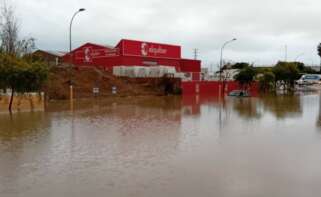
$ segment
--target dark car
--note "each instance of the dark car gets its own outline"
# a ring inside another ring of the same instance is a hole
[[[229,96],[240,97],[250,97],[250,93],[248,91],[244,90],[234,90],[230,92],[229,95]]]

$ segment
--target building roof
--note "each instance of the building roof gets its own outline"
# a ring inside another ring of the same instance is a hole
[[[38,50],[35,52],[42,52],[55,56],[59,57],[63,57],[66,53],[67,55],[67,52],[61,51],[46,50]]]
[[[103,46],[110,49],[114,49],[115,47],[111,45],[105,44]]]
[[[181,48],[181,46],[179,45],[170,44],[157,42],[153,42],[140,40],[128,39],[121,39],[116,46],[116,47],[120,45],[122,43],[128,41],[139,42],[143,42],[152,44],[163,45],[177,47]]]
[[[56,56],[61,57],[65,55],[66,53],[67,55],[67,52],[61,51],[46,51],[49,53]]]

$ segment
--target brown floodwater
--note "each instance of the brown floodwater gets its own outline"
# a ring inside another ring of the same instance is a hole
[[[264,96],[256,98],[229,98],[221,99],[214,97],[144,97],[134,98],[81,100],[74,103],[74,111],[70,111],[68,102],[53,102],[46,104],[44,113],[39,111],[14,113],[10,115],[6,113],[0,113],[0,197],[56,197],[60,196],[73,197],[104,196],[127,197],[170,197],[174,196],[195,197],[315,197],[321,195],[321,127],[320,94],[301,94],[288,96]]]

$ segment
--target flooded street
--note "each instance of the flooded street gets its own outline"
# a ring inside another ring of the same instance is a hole
[[[45,112],[24,112],[11,114],[0,113],[0,197],[51,197],[64,196],[73,197],[104,196],[127,197],[164,197],[168,196],[201,197],[215,196],[220,197],[313,197],[321,195],[321,126],[320,97],[318,93],[309,95],[276,96],[265,96],[257,98],[229,98],[221,99],[214,97],[154,97],[126,98],[115,101],[99,100],[89,100],[77,101],[74,106],[74,112],[69,111],[69,102],[54,102],[47,104]]]

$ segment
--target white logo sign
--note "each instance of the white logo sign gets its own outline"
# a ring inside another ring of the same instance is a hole
[[[141,54],[144,56],[149,56],[147,55],[151,54],[155,56],[157,56],[159,54],[163,54],[163,55],[167,53],[167,49],[162,48],[161,46],[155,47],[153,46],[149,47],[147,43],[142,43],[141,46]]]
[[[147,43],[142,43],[141,46],[141,52],[143,56],[147,56],[148,54],[148,47]]]
[[[90,48],[85,48],[84,51],[84,61],[87,62],[91,62],[92,61],[91,50]]]

